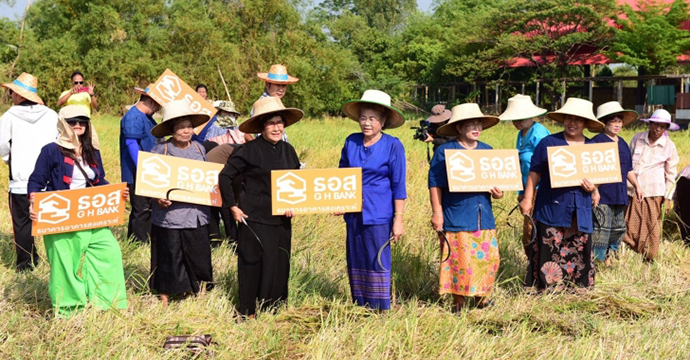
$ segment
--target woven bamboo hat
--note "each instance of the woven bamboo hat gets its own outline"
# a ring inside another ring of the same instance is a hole
[[[288,72],[285,66],[281,64],[275,64],[270,67],[269,72],[265,73],[257,73],[257,76],[262,80],[269,83],[282,84],[288,85],[298,83],[299,79],[288,74]]]
[[[534,105],[530,96],[519,94],[508,99],[507,109],[499,116],[499,119],[503,121],[517,121],[541,116],[547,113],[547,110]]]
[[[254,115],[240,124],[239,130],[245,133],[261,133],[263,130],[261,120],[269,116],[281,115],[285,120],[285,128],[299,121],[304,115],[302,110],[295,108],[286,108],[278,97],[265,97],[256,101],[253,105],[252,110]]]
[[[455,126],[460,122],[472,120],[481,120],[483,131],[494,126],[500,122],[499,117],[483,114],[478,104],[476,103],[466,103],[464,104],[456,105],[451,110],[451,117],[448,123],[442,126],[437,130],[437,134],[443,136],[457,136],[458,132]]]
[[[388,119],[383,129],[389,129],[396,128],[404,124],[405,119],[401,112],[391,105],[391,96],[382,91],[369,89],[365,91],[360,99],[351,100],[346,102],[342,105],[342,110],[344,114],[352,120],[359,121],[360,113],[360,109],[363,104],[374,104],[382,106],[388,110]]]
[[[596,116],[598,120],[605,124],[607,122],[603,119],[615,117],[614,116],[618,115],[623,121],[623,127],[628,125],[635,121],[639,117],[636,111],[624,109],[618,101],[610,101],[598,106]]]
[[[163,118],[162,122],[151,129],[151,134],[157,137],[162,137],[172,135],[172,130],[171,121],[182,118],[190,119],[193,127],[197,127],[209,121],[210,116],[193,112],[186,100],[174,100],[162,106],[163,112]]]
[[[593,103],[587,100],[572,97],[567,99],[566,103],[557,111],[547,113],[547,117],[559,123],[564,123],[566,115],[576,116],[587,121],[585,125],[587,129],[594,132],[603,130],[605,126],[602,122],[598,121],[593,112]]]
[[[0,85],[1,86],[9,89],[18,94],[24,98],[30,101],[43,105],[44,103],[42,99],[38,96],[37,91],[38,81],[36,77],[28,73],[24,72],[16,79],[10,83],[4,83]]]

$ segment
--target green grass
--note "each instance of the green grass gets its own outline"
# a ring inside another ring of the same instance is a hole
[[[449,299],[438,297],[438,243],[429,226],[430,210],[426,186],[427,170],[425,144],[411,140],[412,132],[405,127],[389,131],[405,144],[408,164],[407,185],[409,198],[405,218],[405,235],[393,249],[394,308],[387,314],[379,314],[351,305],[346,272],[344,226],[342,219],[326,215],[305,215],[294,219],[289,305],[275,314],[261,314],[257,320],[237,323],[232,313],[237,301],[236,259],[231,248],[223,246],[212,251],[217,286],[213,291],[163,307],[146,287],[149,265],[149,247],[124,242],[125,226],[112,228],[122,245],[129,300],[128,310],[101,312],[90,308],[69,319],[54,319],[48,295],[49,265],[44,261],[33,273],[17,274],[13,271],[14,252],[7,199],[3,196],[0,216],[6,220],[0,225],[0,358],[132,358],[136,359],[177,358],[181,355],[161,351],[166,335],[212,333],[217,344],[213,346],[217,358],[441,358],[686,358],[690,352],[690,306],[690,251],[680,243],[677,227],[668,218],[657,264],[645,265],[637,254],[626,249],[612,267],[596,273],[596,287],[583,295],[559,294],[532,297],[521,291],[526,262],[520,243],[520,234],[506,225],[506,216],[515,203],[515,192],[494,203],[502,263],[493,296],[495,307],[484,310],[470,310],[456,316],[449,311]],[[288,128],[290,139],[308,168],[336,167],[345,136],[358,130],[355,122],[346,119],[307,120]],[[119,118],[105,116],[94,119],[100,138],[109,181],[119,181]],[[514,148],[516,131],[511,125],[502,124],[483,133],[481,140],[497,148]],[[681,155],[680,169],[688,164],[689,133],[671,133]],[[7,179],[7,166],[1,166],[0,178]],[[628,141],[635,132],[627,129],[623,135]],[[45,255],[42,240],[38,240],[39,254]],[[515,213],[511,221],[519,224],[519,216]],[[7,182],[0,184],[6,192]]]

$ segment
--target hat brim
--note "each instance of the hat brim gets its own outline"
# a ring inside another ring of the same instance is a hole
[[[27,90],[19,87],[12,83],[4,83],[0,85],[0,86],[9,89],[18,94],[24,98],[28,100],[39,104],[44,105],[43,101],[37,94]]]
[[[467,121],[474,120],[480,120],[482,124],[482,131],[486,130],[496,125],[500,122],[499,118],[494,116],[490,116],[486,116],[463,119],[451,122],[442,126],[437,129],[436,133],[441,136],[456,136],[459,134],[455,126]]]
[[[142,88],[134,87],[134,91],[141,96],[145,96],[150,98],[159,105],[161,106],[165,105],[159,102]]]
[[[151,134],[156,137],[163,137],[167,136],[172,135],[172,130],[168,124],[178,119],[183,118],[187,118],[191,120],[193,129],[208,122],[210,118],[208,115],[200,114],[190,114],[188,115],[181,115],[173,118],[167,119],[158,124],[151,129]]]
[[[447,121],[451,118],[452,113],[450,110],[446,109],[442,114],[434,115],[428,117],[427,120],[430,123],[441,123]]]
[[[619,114],[622,116],[623,120],[623,127],[629,125],[638,119],[638,113],[632,110],[631,110],[625,109],[627,110],[621,110],[602,115],[596,118],[605,126],[605,122],[600,120],[609,117]]]
[[[573,114],[568,114],[556,112],[550,112],[546,114],[546,117],[550,119],[560,123],[564,123],[565,117],[567,115],[574,116],[586,120],[585,126],[589,131],[594,132],[601,132],[605,128],[605,124],[595,119],[590,119],[579,115]]]
[[[288,85],[297,83],[300,79],[289,75],[287,80],[281,80],[271,79],[268,77],[268,73],[257,73],[257,77],[258,77],[265,82],[277,84],[284,84]]]
[[[235,110],[229,110],[221,108],[215,108],[219,111],[222,111],[227,112],[233,114],[234,114],[238,117],[242,115],[241,114]]]
[[[542,116],[546,114],[549,110],[538,108],[530,113],[524,114],[519,115],[507,114],[505,112],[498,117],[500,121],[519,121],[533,118]]]
[[[260,114],[253,116],[242,122],[239,126],[239,131],[246,133],[261,133],[263,129],[260,119],[269,116],[281,115],[285,120],[285,127],[290,126],[302,119],[304,115],[302,110],[295,108],[285,108]]]
[[[655,122],[660,123],[669,124],[668,132],[669,131],[676,131],[680,130],[680,126],[676,123],[672,122],[659,121],[655,121],[650,119],[640,119],[640,121],[648,123],[651,122]]]
[[[373,104],[381,106],[389,110],[390,115],[388,120],[382,129],[393,129],[399,127],[403,125],[405,121],[404,117],[400,111],[394,107],[376,102],[357,99],[346,102],[342,105],[342,110],[345,115],[349,118],[355,121],[359,121],[360,112],[360,108],[362,104]]]

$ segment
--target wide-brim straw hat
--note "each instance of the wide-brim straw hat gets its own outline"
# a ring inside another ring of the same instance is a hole
[[[149,97],[155,101],[153,102],[155,102],[162,106],[163,104],[160,103],[148,93],[153,86],[153,84],[149,84],[146,88],[134,87],[134,90],[137,94]]]
[[[10,83],[4,83],[0,85],[2,87],[10,89],[24,98],[28,100],[42,105],[44,104],[43,100],[39,97],[37,93],[38,79],[34,76],[25,72],[16,79]]]
[[[530,96],[519,94],[508,99],[507,108],[498,118],[503,121],[518,121],[542,116],[547,113],[547,110],[534,105]]]
[[[391,105],[391,96],[382,91],[369,89],[365,91],[360,99],[356,99],[345,102],[342,106],[342,111],[346,116],[355,121],[359,121],[360,113],[360,109],[363,104],[373,104],[381,106],[389,110],[386,125],[385,123],[383,129],[391,129],[396,128],[404,124],[405,120],[404,117],[400,111]]]
[[[605,103],[598,106],[596,116],[598,120],[605,124],[602,120],[609,117],[613,117],[616,115],[620,116],[623,121],[623,127],[628,125],[635,121],[638,117],[638,113],[633,110],[624,109],[618,101],[611,101]]]
[[[241,114],[237,111],[234,103],[230,100],[217,100],[213,102],[213,104],[214,108],[227,112],[234,114],[239,117]]]
[[[640,119],[641,121],[646,122],[653,122],[660,123],[669,124],[668,131],[676,131],[680,129],[680,126],[672,121],[671,114],[666,110],[662,109],[658,109],[653,112],[651,117],[646,119]]]
[[[566,115],[576,116],[586,120],[586,128],[591,131],[602,131],[606,126],[596,118],[593,111],[593,103],[587,100],[572,97],[567,99],[566,103],[559,110],[552,112],[548,112],[546,115],[548,118],[560,123],[564,123]]]
[[[450,119],[451,115],[451,111],[447,109],[444,104],[439,104],[435,106],[431,110],[432,115],[427,118],[428,122],[433,124],[440,123],[444,122]]]
[[[285,84],[287,85],[297,83],[299,80],[299,78],[289,75],[287,70],[285,66],[281,64],[275,64],[270,67],[269,72],[265,73],[257,73],[257,76],[262,80],[269,83],[281,84]]]
[[[436,133],[442,136],[457,136],[458,132],[455,125],[464,121],[475,120],[480,120],[482,125],[482,130],[485,130],[494,126],[500,122],[499,117],[483,114],[478,104],[476,103],[467,103],[463,104],[457,105],[451,109],[451,117],[448,124],[441,126]]]
[[[172,135],[172,128],[169,122],[182,118],[190,119],[194,128],[195,128],[209,121],[209,115],[196,113],[192,111],[187,101],[185,100],[174,100],[162,106],[163,112],[163,118],[162,122],[151,129],[151,134],[157,137],[163,137]]]
[[[283,117],[285,121],[285,128],[299,121],[304,115],[303,111],[296,108],[286,108],[278,97],[265,97],[258,100],[253,104],[252,109],[254,115],[240,124],[239,130],[245,133],[261,133],[263,130],[263,126],[261,120],[267,117],[279,115]]]

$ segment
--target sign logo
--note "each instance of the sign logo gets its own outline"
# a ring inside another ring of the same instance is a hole
[[[595,184],[614,183],[622,181],[621,175],[619,154],[616,142],[598,143],[580,145],[562,146],[555,146],[547,148],[550,179],[552,188],[570,187],[575,186],[579,187],[583,179],[586,178]]]
[[[481,192],[488,191],[494,187],[498,187],[504,191],[511,191],[522,190],[522,179],[519,166],[518,150],[470,150],[446,149],[445,151],[448,186],[450,192]]]
[[[551,165],[551,172],[555,175],[566,177],[571,177],[577,173],[576,164],[576,159],[574,155],[565,149],[566,148],[561,147],[553,153],[553,155],[549,158],[552,160]]]
[[[175,76],[166,75],[156,84],[156,88],[163,98],[169,101],[174,101],[182,91],[179,78]]]
[[[57,224],[67,220],[71,217],[69,216],[70,204],[70,200],[55,193],[53,193],[38,203],[39,210],[38,217],[38,221],[41,222],[51,224]]]
[[[451,178],[462,182],[468,182],[473,180],[476,178],[474,161],[469,157],[462,152],[464,151],[458,151],[449,157],[449,162],[448,160],[449,167],[448,171]]]
[[[170,187],[170,182],[171,168],[164,160],[159,157],[152,157],[143,161],[140,168],[142,175],[142,182],[154,187],[157,188]]]
[[[278,178],[276,182],[276,185],[278,189],[276,194],[278,202],[284,202],[290,204],[297,204],[306,200],[306,181],[298,176],[291,172],[288,173]]]
[[[342,168],[338,169],[298,170],[277,170],[271,172],[272,215],[283,215],[287,210],[291,210],[298,214],[345,212],[361,212],[362,200],[362,189],[361,168]]]

